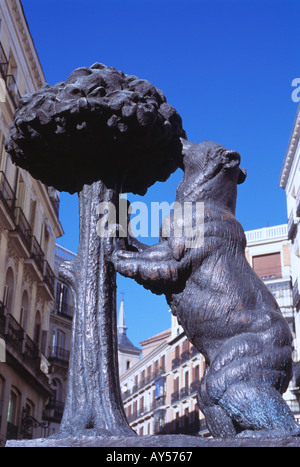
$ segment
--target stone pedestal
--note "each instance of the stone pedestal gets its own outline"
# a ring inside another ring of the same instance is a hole
[[[56,438],[49,438],[28,440],[11,440],[6,442],[6,447],[91,447],[114,448],[166,448],[181,448],[177,451],[186,452],[189,448],[212,447],[300,447],[300,438],[284,438],[260,439],[246,438],[236,439],[206,438],[183,435],[152,435],[154,436],[114,437],[81,437],[54,439]],[[112,450],[111,452],[117,452]]]

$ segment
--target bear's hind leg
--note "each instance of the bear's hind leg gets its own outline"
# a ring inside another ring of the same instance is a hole
[[[197,399],[198,405],[205,417],[206,424],[212,436],[221,438],[226,437],[232,438],[236,436],[241,430],[237,423],[235,423],[222,407],[213,403],[209,397],[206,388],[206,373],[202,378],[200,386],[198,390]]]
[[[251,434],[254,436],[273,437],[300,436],[300,426],[297,424],[291,411],[279,392],[270,385],[256,381],[243,381],[230,386],[218,402],[223,409],[245,430],[252,430],[257,433]],[[250,432],[246,431],[244,435],[248,436]],[[239,436],[243,436],[242,432]]]
[[[217,405],[214,405],[201,409],[205,416],[206,424],[209,430],[213,437],[222,438],[231,438],[236,436],[241,430],[237,424],[227,415],[223,408]]]

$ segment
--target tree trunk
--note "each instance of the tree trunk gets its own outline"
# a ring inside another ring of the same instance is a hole
[[[75,300],[67,392],[64,413],[59,434],[67,435],[131,435],[135,434],[129,426],[124,413],[120,392],[118,368],[116,304],[116,273],[112,264],[106,260],[112,246],[113,238],[100,238],[96,231],[99,218],[96,207],[102,202],[112,202],[116,207],[118,199],[118,193],[114,190],[106,188],[102,182],[97,182],[91,185],[85,185],[79,196],[80,233],[78,255],[74,261],[63,263],[60,272],[62,277],[72,289]]]

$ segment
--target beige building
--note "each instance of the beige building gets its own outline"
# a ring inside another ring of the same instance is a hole
[[[178,323],[175,317],[171,315],[171,328],[142,342],[142,359],[133,367],[120,377],[120,382],[125,412],[130,425],[139,435],[175,433],[184,433],[195,434],[201,430],[206,433],[204,419],[198,408],[196,400],[196,389],[204,370],[204,359],[189,342]]]
[[[19,97],[25,93],[32,93],[44,84],[44,75],[24,15],[20,0],[0,0],[0,196],[0,337],[5,349],[5,361],[0,364],[0,445],[3,445],[6,439],[40,436],[45,433],[46,424],[42,424],[43,413],[47,399],[53,394],[49,382],[49,362],[46,357],[50,336],[50,314],[54,297],[54,254],[56,239],[62,235],[63,231],[58,218],[58,209],[59,197],[57,191],[33,179],[27,172],[14,166],[5,151],[4,145]]]
[[[68,369],[71,345],[72,327],[74,304],[73,294],[68,286],[59,275],[59,267],[63,261],[73,261],[77,256],[72,252],[56,244],[55,251],[55,263],[54,270],[56,278],[55,283],[55,293],[50,312],[50,317],[48,346],[46,350],[46,356],[51,365],[51,372],[49,380],[53,393],[46,406],[44,413],[44,419],[50,422],[50,426],[48,431],[50,435],[58,431],[63,413],[67,389]]]

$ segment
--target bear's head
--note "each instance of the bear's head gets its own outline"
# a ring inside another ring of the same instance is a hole
[[[207,141],[197,144],[182,139],[183,149],[183,158],[181,167],[184,171],[184,177],[177,189],[177,200],[181,202],[188,201],[199,201],[210,200],[222,204],[228,208],[234,213],[236,204],[237,186],[245,181],[246,175],[246,170],[239,167],[241,159],[239,153],[228,149],[218,143]]]

